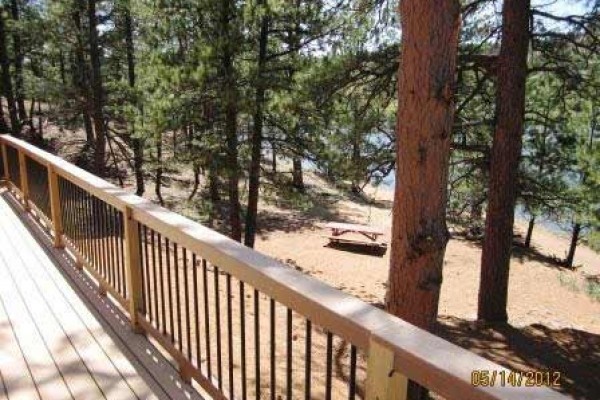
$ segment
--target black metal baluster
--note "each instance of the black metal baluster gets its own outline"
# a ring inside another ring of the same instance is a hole
[[[126,276],[125,267],[125,262],[124,239],[124,220],[123,222],[124,215],[120,210],[117,214],[118,218],[117,217],[118,223],[118,232],[119,238],[118,243],[120,259],[120,266],[121,274],[124,278]],[[125,297],[127,298],[127,285],[124,285],[124,290],[123,292]]]
[[[187,358],[192,363],[192,356],[191,333],[190,314],[189,293],[188,270],[188,262],[187,251],[185,247],[182,247],[183,263],[184,290],[185,313],[186,339]]]
[[[144,265],[146,269],[146,273],[147,281],[145,282],[146,286],[148,310],[147,317],[151,324],[154,322],[153,309],[153,300],[156,295],[156,291],[154,291],[154,297],[152,291],[151,280],[154,281],[151,277],[156,275],[153,270],[151,271],[149,255],[148,251],[148,247],[149,243],[147,230],[146,226],[140,223],[139,226],[141,231],[140,236],[140,242],[143,243]]]
[[[109,206],[105,203],[103,203],[104,215],[105,215],[104,232],[104,238],[106,253],[106,260],[107,266],[109,270],[109,275],[112,280],[111,286],[118,292],[118,278],[115,272],[115,266],[112,262],[111,251],[112,253],[111,236],[112,232],[110,230],[111,223],[110,222]]]
[[[275,302],[271,297],[270,302],[270,378],[271,396],[271,400],[276,400],[276,356],[275,352],[276,346],[275,318]]]
[[[349,384],[349,397],[348,395],[349,400],[354,400],[356,393],[356,375],[357,353],[357,349],[355,345],[351,345],[350,358],[350,369]]]
[[[207,263],[205,259],[202,259],[203,277],[203,297],[204,303],[205,325],[205,342],[207,362],[208,372],[208,376],[212,383],[212,376],[210,342],[210,320],[208,288]]]
[[[107,237],[109,253],[109,257],[111,268],[114,272],[113,271],[113,275],[115,282],[114,286],[118,293],[123,294],[122,287],[122,281],[117,264],[116,244],[115,235],[116,217],[111,206],[107,206],[107,228],[108,232]]]
[[[259,294],[258,290],[254,289],[254,328],[255,350],[255,372],[256,376],[255,381],[255,390],[256,398],[259,399],[261,390],[260,383],[260,325]]]
[[[177,343],[176,347],[182,352],[183,351],[182,342],[182,324],[181,313],[180,294],[179,271],[178,247],[177,243],[173,242],[173,259],[174,263],[175,285],[176,310],[177,326]]]
[[[70,231],[67,234],[70,238],[77,237],[78,241],[71,240],[72,244],[78,251],[81,256],[82,262],[85,257],[85,247],[87,244],[87,236],[86,229],[81,226],[81,200],[77,194],[73,191],[71,185],[64,179],[62,180],[65,190],[68,194],[67,206],[69,210],[68,222]],[[74,223],[76,220],[80,220],[79,224]]]
[[[286,369],[287,391],[286,395],[288,400],[292,400],[293,378],[292,372],[293,350],[293,344],[292,317],[292,310],[288,307],[286,317],[287,321],[286,350],[287,355],[286,360]]]
[[[162,250],[162,236],[157,232],[159,240],[158,245],[158,251],[160,266],[160,299],[162,308],[163,330],[163,335],[170,334],[171,339],[171,343],[173,343],[173,301],[171,298],[171,277],[170,266],[171,262],[169,259],[170,254],[169,245],[169,239],[165,239],[166,246],[164,254]],[[167,287],[165,290],[165,278],[162,259],[166,252]],[[171,329],[167,329],[167,297],[168,294],[169,317],[169,321],[171,325]]]
[[[98,227],[99,229],[99,238],[98,238],[100,250],[100,260],[102,267],[103,271],[103,277],[105,282],[112,286],[110,270],[106,257],[107,253],[106,251],[105,234],[105,218],[104,211],[105,209],[104,204],[100,199],[95,198],[96,200],[99,223]]]
[[[74,185],[69,184],[73,193],[75,201],[77,205],[77,209],[74,210],[74,219],[72,222],[75,228],[78,218],[80,222],[79,225],[83,225],[76,229],[81,229],[84,236],[84,242],[80,251],[82,257],[88,265],[92,265],[90,254],[90,234],[91,224],[88,219],[88,207],[86,199],[82,195],[82,194],[75,189]],[[83,220],[83,224],[81,222]]]
[[[198,269],[197,257],[195,253],[192,253],[192,267],[193,288],[194,308],[194,312],[196,327],[196,359],[197,367],[202,373],[201,363],[201,359],[200,334],[201,328],[200,324],[199,303],[198,305],[200,293],[198,291],[198,280],[197,267]]]
[[[228,342],[228,367],[229,389],[229,398],[232,399],[234,398],[234,386],[233,363],[233,343],[232,320],[232,303],[231,280],[231,276],[228,272],[226,275],[226,283],[227,305],[227,320]]]
[[[333,340],[333,336],[331,332],[327,332],[326,358],[326,375],[325,396],[325,400],[331,400],[332,392],[332,368]]]
[[[95,253],[95,249],[93,243],[93,228],[94,224],[93,217],[93,212],[91,206],[91,200],[89,196],[82,192],[78,194],[82,200],[83,206],[85,210],[85,217],[86,221],[85,226],[87,233],[88,240],[87,247],[87,252],[86,257],[88,261],[90,268],[95,269],[95,259],[94,255]]]
[[[220,306],[219,276],[219,272],[218,267],[213,265],[214,285],[215,307],[216,340],[217,350],[217,365],[218,387],[222,391],[222,358],[221,335],[221,329]]]
[[[240,335],[241,337],[240,342],[241,352],[240,356],[241,360],[241,373],[242,395],[242,400],[247,400],[247,385],[246,350],[246,339],[245,316],[246,309],[245,304],[245,286],[244,282],[240,281],[239,283],[240,303]]]
[[[162,243],[162,237],[160,233],[156,233],[158,242],[155,248],[157,254],[159,266],[159,276],[161,300],[161,320],[162,334],[166,335],[167,331],[166,308],[165,287],[165,281],[163,269]]]
[[[305,354],[305,399],[310,400],[311,396],[311,373],[312,345],[312,323],[309,319],[306,322]]]
[[[90,203],[90,209],[93,222],[92,227],[92,241],[93,245],[94,269],[102,276],[100,265],[98,236],[98,230],[97,209],[95,205],[95,198],[92,196],[88,196]]]
[[[154,280],[155,292],[154,291],[156,310],[156,329],[157,329],[164,334],[165,330],[165,303],[162,258],[161,256],[162,252],[162,240],[160,234],[156,233],[154,229],[150,229],[152,237],[152,262],[153,264],[155,259],[159,269],[153,269],[159,274],[154,276]],[[155,237],[156,237],[158,243],[153,242]],[[159,303],[161,306],[159,309]]]
[[[155,253],[155,235],[154,231],[150,228],[150,254],[152,258],[152,261],[153,289],[154,316],[153,318],[155,325],[156,329],[160,331],[161,328],[159,316],[159,301],[160,299],[158,287],[157,268]],[[147,238],[148,233],[147,232],[148,228],[144,225],[145,234]]]
[[[80,247],[78,249],[83,261],[88,259],[87,255],[89,254],[88,250],[89,240],[89,232],[88,234],[89,225],[82,214],[85,209],[85,205],[80,193],[75,190],[73,185],[69,182],[65,181],[70,193],[70,198],[72,206],[71,217],[71,228],[73,233],[79,232],[81,239]],[[84,223],[81,223],[83,219]]]
[[[76,248],[78,247],[77,243],[79,243],[75,240],[75,236],[70,230],[70,222],[71,214],[72,210],[69,204],[70,200],[69,196],[65,187],[64,179],[58,177],[59,192],[60,206],[63,211],[61,214],[63,228],[65,235],[67,235],[73,244]]]
[[[102,277],[104,282],[108,281],[107,276],[108,276],[108,272],[106,268],[106,264],[104,258],[103,228],[102,211],[102,204],[98,198],[94,197],[96,214],[97,218],[97,233],[98,253],[99,267],[102,271]]]
[[[143,312],[145,317],[147,318],[149,314],[148,315],[149,302],[148,297],[149,293],[148,288],[149,276],[147,266],[147,259],[143,249],[144,249],[144,241],[145,239],[142,235],[142,225],[138,223],[137,225],[138,243],[138,248],[137,250],[141,260],[142,285],[141,286],[142,291],[143,307]]]
[[[169,315],[169,332],[171,343],[174,343],[175,338],[174,327],[174,321],[173,298],[173,291],[171,279],[170,251],[170,240],[167,238],[165,238],[166,267],[167,273],[167,283]]]

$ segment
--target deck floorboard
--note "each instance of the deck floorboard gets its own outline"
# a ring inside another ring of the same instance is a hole
[[[0,343],[0,399],[124,399],[201,399],[193,389],[180,381],[175,370],[145,337],[131,332],[122,313],[109,300],[98,295],[89,277],[75,269],[68,271],[69,261],[64,251],[51,248],[41,232],[35,232],[33,219],[21,211],[7,192],[0,188]]]

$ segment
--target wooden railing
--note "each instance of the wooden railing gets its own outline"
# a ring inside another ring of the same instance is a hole
[[[335,398],[406,399],[408,378],[449,399],[560,399],[562,395],[547,388],[501,385],[500,375],[509,371],[464,349],[458,347],[262,254],[247,248],[212,230],[123,190],[59,158],[12,137],[0,136],[2,172],[11,192],[52,233],[55,247],[66,247],[78,266],[94,277],[101,293],[108,295],[127,311],[133,330],[153,337],[174,359],[184,380],[194,380],[215,399],[278,398],[330,399]],[[487,371],[498,376],[494,386],[472,385],[472,371]]]

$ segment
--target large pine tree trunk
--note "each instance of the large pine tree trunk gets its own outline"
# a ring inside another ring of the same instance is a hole
[[[449,236],[446,224],[447,182],[454,111],[454,88],[460,19],[460,4],[458,0],[441,0],[436,2],[417,0],[403,0],[399,3],[402,28],[402,54],[398,76],[397,162],[396,171],[396,184],[392,222],[392,242],[386,302],[386,307],[389,312],[417,326],[430,331],[434,329],[437,318],[444,257]],[[408,396],[412,400],[427,398],[427,390],[410,381]]]
[[[94,167],[95,173],[99,176],[104,176],[105,172],[106,154],[106,136],[103,111],[104,99],[101,66],[101,50],[99,46],[97,25],[96,6],[96,0],[88,0],[87,5],[89,53],[90,54],[91,72],[92,110],[92,114],[95,136]]]
[[[7,47],[7,39],[5,26],[4,13],[2,8],[0,8],[0,63],[3,93],[7,101],[7,105],[9,112],[9,116],[11,124],[11,131],[14,136],[20,136],[20,123],[18,117],[10,73],[10,62]]]
[[[254,247],[257,225],[258,202],[259,196],[261,159],[261,154],[263,139],[263,132],[265,93],[264,72],[267,55],[269,20],[266,14],[261,18],[261,26],[259,42],[259,49],[257,63],[258,76],[257,85],[255,96],[255,109],[252,139],[251,162],[249,174],[248,203],[245,224],[245,233],[244,244],[249,247]],[[258,4],[263,5],[264,1]]]
[[[386,307],[389,312],[423,329],[433,330],[437,317],[444,255],[449,236],[446,225],[447,186],[451,138],[454,109],[454,89],[460,16],[460,5],[458,0],[447,0],[435,2],[426,2],[419,0],[404,0],[399,3],[402,29],[402,44],[399,74],[399,99],[397,133],[397,161],[396,184],[393,214],[392,241]],[[410,399],[424,399],[427,391],[412,382],[408,391]]]
[[[575,254],[578,243],[581,230],[581,224],[575,223],[573,226],[569,250],[565,261],[565,265],[570,268],[573,268]]]
[[[445,218],[450,144],[454,107],[453,96],[460,15],[460,3],[456,0],[445,0],[434,3],[417,0],[404,0],[399,4],[402,26],[402,54],[399,73],[399,99],[397,137],[397,166],[392,235],[391,260],[386,304],[388,311],[422,328],[432,330],[436,321],[440,287],[442,282],[442,266],[448,235]]]
[[[19,23],[20,15],[19,5],[17,0],[11,0],[11,12],[12,18],[16,26],[12,33],[13,41],[14,62],[15,68],[15,96],[18,108],[18,115],[21,122],[22,123],[27,120],[27,114],[24,101],[24,88],[23,69],[24,55],[22,49]]]
[[[223,70],[223,86],[222,91],[225,98],[225,132],[227,143],[227,167],[228,183],[229,205],[229,218],[231,234],[231,238],[237,241],[241,241],[242,237],[241,214],[241,210],[239,198],[239,174],[238,147],[237,127],[238,107],[237,79],[234,63],[233,65],[234,48],[237,44],[233,43],[232,30],[232,21],[235,10],[235,2],[232,0],[227,0],[222,2],[221,11],[221,29],[223,36],[223,45],[221,51],[221,63]]]
[[[521,150],[525,107],[525,86],[527,74],[527,60],[529,37],[529,20],[530,4],[529,0],[505,0],[503,8],[503,21],[502,40],[499,58],[496,106],[497,119],[490,159],[490,178],[484,240],[483,245],[478,310],[478,319],[491,322],[507,322],[506,306],[507,302],[510,258],[511,253],[518,168]]]

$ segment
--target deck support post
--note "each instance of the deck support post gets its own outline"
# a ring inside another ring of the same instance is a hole
[[[2,142],[0,142],[1,152],[2,152],[3,170],[3,175],[0,179],[5,180],[7,183],[9,180],[9,174],[7,153],[6,149],[6,145]]]
[[[58,180],[58,176],[53,166],[49,165],[47,166],[48,176],[49,194],[50,200],[52,224],[54,232],[53,244],[55,248],[64,248],[63,235],[62,212],[61,207],[59,185]]]
[[[140,254],[140,239],[139,234],[138,223],[133,217],[131,207],[126,207],[123,213],[124,225],[125,254],[126,278],[127,288],[129,299],[129,310],[132,328],[136,333],[141,333],[143,330],[139,323],[139,319],[138,312],[143,310],[142,279],[142,268]]]
[[[27,170],[27,162],[25,154],[21,149],[17,149],[19,162],[21,187],[22,199],[24,207],[26,211],[30,211],[29,196],[29,190]]]
[[[370,341],[367,367],[366,400],[407,400],[408,378],[394,371],[394,352],[383,344],[371,339]]]

